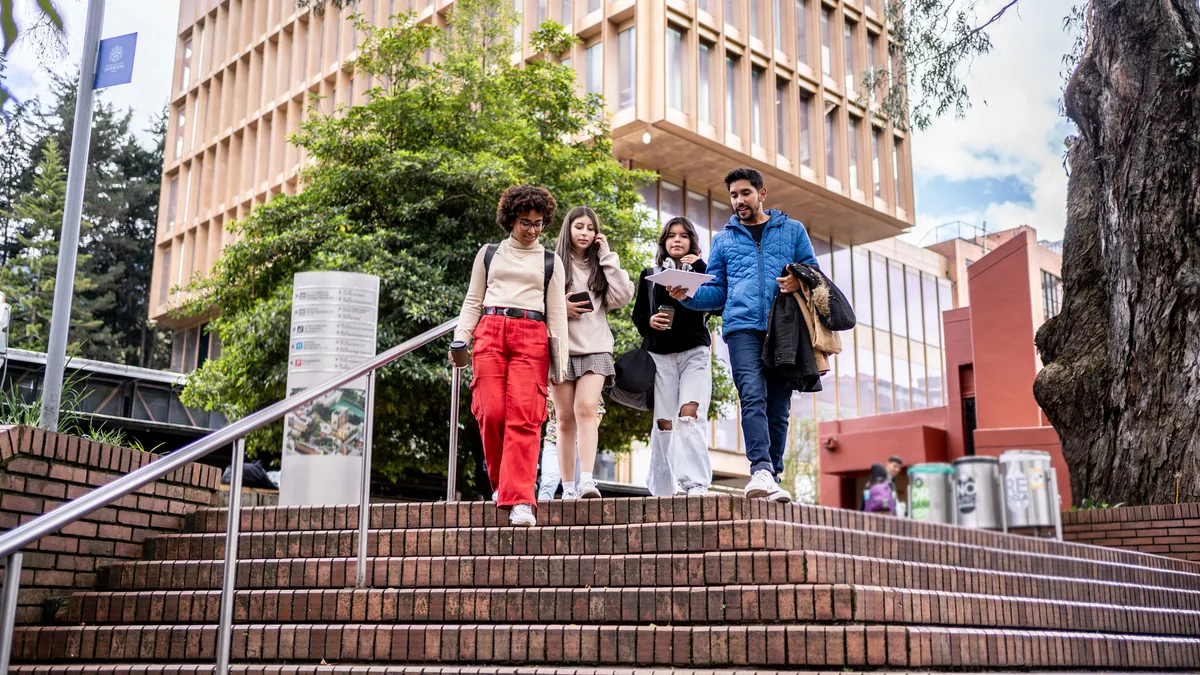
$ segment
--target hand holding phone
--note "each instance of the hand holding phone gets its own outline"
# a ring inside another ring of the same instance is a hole
[[[567,305],[568,317],[572,319],[578,318],[584,314],[594,311],[594,306],[589,295],[586,291],[567,295]]]

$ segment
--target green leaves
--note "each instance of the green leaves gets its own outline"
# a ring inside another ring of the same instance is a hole
[[[374,27],[354,18],[365,36],[353,68],[372,74],[376,84],[365,104],[324,116],[312,112],[291,140],[314,160],[302,175],[305,189],[296,196],[279,196],[231,226],[236,239],[208,275],[191,286],[179,314],[204,314],[214,307],[221,315],[209,325],[220,337],[224,352],[192,375],[183,397],[187,404],[220,410],[237,418],[284,396],[292,276],[303,270],[345,270],[376,274],[381,281],[378,349],[385,349],[457,315],[478,248],[506,236],[494,221],[498,196],[512,183],[544,184],[560,202],[560,216],[577,203],[593,206],[626,267],[636,273],[648,261],[644,252],[655,235],[636,209],[638,186],[654,175],[626,170],[613,156],[599,101],[578,95],[570,69],[543,58],[519,68],[512,63],[513,6],[503,0],[460,0],[448,16],[449,30],[441,34],[404,16],[392,27]],[[441,343],[413,353],[380,374],[377,397],[374,469],[385,478],[445,472],[448,431],[449,374]],[[649,420],[627,424],[605,422],[604,446],[623,449],[650,429]],[[459,462],[470,475],[482,468],[476,430],[463,395],[461,449],[477,462]],[[533,38],[538,49],[556,50],[574,39],[549,22]],[[269,459],[279,456],[278,428],[250,440],[251,453]],[[619,351],[637,344],[626,311],[614,318]],[[425,51],[434,45],[440,57],[425,65]],[[558,227],[549,227],[544,242],[551,247]]]

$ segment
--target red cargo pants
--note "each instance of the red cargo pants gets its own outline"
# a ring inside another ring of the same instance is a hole
[[[490,483],[498,495],[498,506],[505,507],[521,504],[536,505],[535,490],[540,444],[541,427],[547,414],[549,356],[547,327],[544,323],[525,318],[484,315],[474,331],[473,378],[471,385],[471,409],[479,424]]]

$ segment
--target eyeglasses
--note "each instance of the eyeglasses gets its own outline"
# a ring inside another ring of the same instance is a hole
[[[544,229],[545,225],[545,220],[531,221],[522,218],[517,220],[517,223],[524,228],[529,229]]]

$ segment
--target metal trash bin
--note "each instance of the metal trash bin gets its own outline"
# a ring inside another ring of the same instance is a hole
[[[955,499],[958,525],[971,528],[993,530],[1006,530],[1001,495],[999,461],[996,457],[978,456],[958,458],[953,462],[955,486]]]
[[[1052,468],[1050,452],[1016,449],[1002,452],[999,459],[1005,500],[1007,528],[1035,528],[1054,527],[1058,533],[1060,526],[1060,519],[1055,469]]]
[[[940,463],[926,463],[912,466],[908,470],[908,504],[912,519],[930,523],[953,524],[955,520],[955,506],[954,469],[950,464]]]

